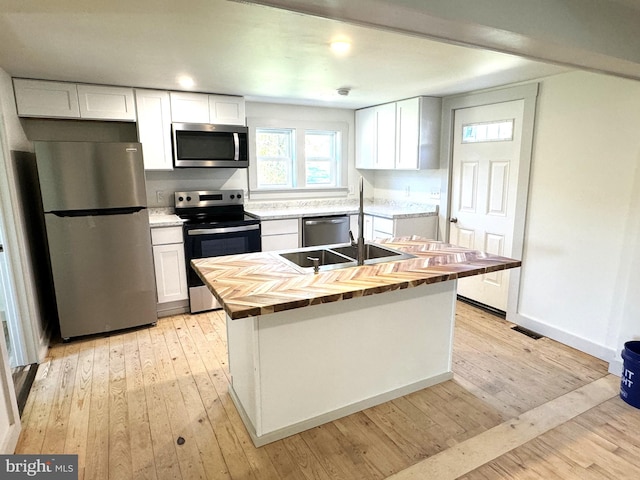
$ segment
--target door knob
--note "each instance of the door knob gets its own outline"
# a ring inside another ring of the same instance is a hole
[[[451,223],[457,223],[458,221],[459,220],[455,217],[451,217],[450,220]]]

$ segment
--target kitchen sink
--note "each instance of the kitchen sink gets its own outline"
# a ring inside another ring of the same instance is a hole
[[[318,259],[318,271],[324,271],[341,268],[351,267],[357,265],[357,247],[350,244],[336,244],[323,247],[304,248],[283,252],[279,252],[279,256],[286,261],[291,264],[298,270],[304,273],[310,273],[314,271],[314,263],[313,258]],[[364,264],[367,265],[406,259],[415,257],[414,255],[402,252],[375,244],[367,243],[364,246]]]
[[[364,260],[370,260],[403,255],[403,252],[401,252],[382,247],[375,244],[364,244]],[[336,252],[354,259],[357,259],[357,246],[351,245],[333,248],[332,250]]]
[[[330,265],[334,265],[353,261],[353,259],[336,253],[331,250],[322,248],[324,249],[319,249],[295,251],[280,253],[280,256],[302,268],[314,267],[314,263],[313,258],[318,259],[318,265],[322,267]]]

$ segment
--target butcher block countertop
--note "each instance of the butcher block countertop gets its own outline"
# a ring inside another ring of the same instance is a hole
[[[407,288],[518,267],[522,265],[520,261],[463,248],[414,236],[377,240],[379,244],[417,256],[403,260],[331,270],[318,273],[301,273],[280,258],[277,252],[262,252],[192,260],[192,264],[232,320],[293,309]]]

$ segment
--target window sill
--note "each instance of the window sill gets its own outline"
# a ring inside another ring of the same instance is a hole
[[[264,189],[256,190],[254,189],[249,191],[249,198],[252,200],[267,200],[290,199],[340,198],[346,198],[350,190],[346,187],[337,187],[335,188],[322,188],[278,189]]]

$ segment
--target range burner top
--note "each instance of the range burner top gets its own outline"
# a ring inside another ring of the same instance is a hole
[[[256,219],[243,212],[244,195],[242,190],[222,190],[220,191],[191,191],[175,192],[175,213],[180,217],[187,220],[187,224],[210,223],[226,223],[240,222],[245,223]]]

